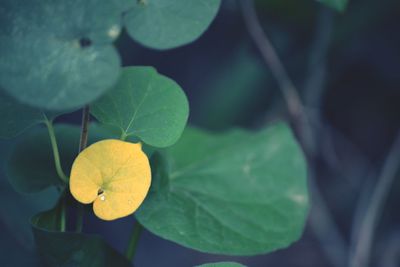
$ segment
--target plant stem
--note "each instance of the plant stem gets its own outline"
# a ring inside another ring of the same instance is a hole
[[[134,257],[136,250],[139,238],[140,238],[140,235],[143,229],[143,226],[138,222],[135,223],[129,242],[128,247],[125,254],[129,261],[132,261]]]
[[[125,141],[128,135],[127,136],[126,132],[123,132],[120,137],[120,140]]]
[[[82,118],[81,131],[79,149],[79,153],[85,149],[87,145],[88,139],[88,129],[90,117],[90,110],[89,105],[86,105],[83,109],[82,114]],[[84,211],[84,207],[81,203],[77,203],[77,210],[76,231],[78,232],[82,232],[83,224]]]
[[[272,43],[264,31],[262,27],[256,12],[253,0],[239,0],[242,10],[245,23],[250,36],[278,83],[281,92],[285,101],[291,121],[294,129],[298,135],[300,143],[303,148],[309,163],[309,177],[312,200],[312,209],[310,223],[316,235],[323,246],[322,247],[327,256],[336,267],[343,266],[341,262],[346,254],[347,247],[341,234],[328,209],[316,183],[316,177],[314,165],[317,157],[317,145],[315,141],[315,134],[309,121],[308,114],[306,114],[304,106],[296,88]],[[336,249],[333,250],[325,245],[334,240]],[[307,82],[307,86],[315,86],[313,81]],[[320,80],[314,83],[323,84]],[[320,221],[324,221],[322,226]],[[323,44],[329,43],[329,39],[328,41]],[[320,52],[325,54],[325,51]]]
[[[50,139],[53,152],[54,160],[57,174],[62,181],[67,184],[68,182],[68,177],[67,177],[62,169],[57,142],[56,138],[52,121],[48,120],[48,119],[45,115],[45,121],[44,121],[47,127]]]
[[[60,214],[60,230],[61,232],[65,232],[66,230],[66,198],[64,194],[62,201],[61,209]]]
[[[66,184],[68,184],[68,177],[67,177],[62,169],[57,142],[52,121],[48,119],[46,115],[43,114],[44,118],[44,123],[46,124],[48,131],[50,139],[53,152],[54,159],[56,171],[60,179]],[[66,205],[65,196],[61,196],[65,199],[62,200],[61,212],[60,217],[60,231],[63,232],[66,230]]]
[[[88,140],[88,130],[90,115],[90,110],[89,105],[87,105],[83,108],[82,115],[81,134],[80,138],[79,153],[86,148]]]
[[[384,207],[385,202],[397,173],[400,167],[400,130],[388,154],[373,192],[364,215],[360,222],[362,223],[353,229],[358,231],[355,240],[353,241],[349,263],[349,267],[358,267],[369,266],[369,259],[371,255],[371,250],[375,232],[379,219]]]

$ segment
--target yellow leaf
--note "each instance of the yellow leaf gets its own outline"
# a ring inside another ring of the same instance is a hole
[[[142,151],[140,143],[136,144],[117,140],[103,140],[88,147],[80,153],[73,163],[70,179],[70,190],[75,199],[84,204],[88,204],[93,202],[94,213],[100,218],[104,220],[112,220],[130,215],[138,208],[145,198],[148,192],[151,182],[151,171],[148,159],[145,153]]]

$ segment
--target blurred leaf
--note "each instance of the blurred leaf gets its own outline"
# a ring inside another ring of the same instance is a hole
[[[337,10],[338,11],[342,12],[346,9],[348,2],[348,0],[316,0],[318,1],[325,4],[330,7]]]
[[[238,263],[232,262],[218,262],[216,263],[209,263],[196,266],[197,267],[244,267],[246,266]]]
[[[118,267],[127,266],[131,266],[128,260],[108,245],[100,236],[66,232],[58,232],[59,221],[58,220],[58,205],[50,211],[41,213],[33,217],[31,221],[36,244],[43,261],[46,266],[84,266],[103,267],[114,266]]]
[[[45,121],[45,116],[50,120],[66,112],[50,112],[48,111],[44,112],[36,108],[33,108],[20,103],[11,97],[7,96],[0,88],[0,138],[6,138],[6,139],[15,137],[29,128],[37,124],[44,123]]]
[[[314,2],[310,0],[288,0],[284,1],[278,0],[255,0],[256,8],[260,13],[259,16],[265,19],[273,18],[275,22],[278,18],[279,23],[284,25],[288,22],[296,23],[296,30],[304,24],[312,24],[313,20],[314,12]]]
[[[46,128],[39,128],[22,136],[22,140],[16,144],[11,153],[6,168],[6,172],[10,182],[18,192],[29,193],[37,192],[52,186],[61,186],[64,184],[58,176],[55,168],[53,154],[48,132]],[[63,168],[68,176],[73,162],[78,153],[80,134],[80,128],[72,125],[59,124],[54,127],[59,149],[60,157]],[[106,130],[98,127],[93,123],[89,129],[89,143],[110,137]]]
[[[254,111],[266,106],[270,98],[268,96],[268,74],[262,62],[258,60],[249,51],[246,46],[236,50],[234,54],[225,62],[219,67],[220,71],[216,71],[213,77],[203,86],[207,89],[199,100],[197,107],[193,109],[193,117],[196,124],[208,129],[218,130],[230,128],[232,125],[243,124],[249,121],[249,117],[254,117]]]
[[[47,128],[41,128],[24,135],[22,139],[13,149],[6,168],[6,172],[10,182],[18,192],[29,193],[40,191],[51,186],[63,186],[63,183],[57,174],[55,167],[52,149]],[[72,163],[78,152],[80,131],[78,127],[66,125],[57,125],[55,129],[62,165],[64,170],[70,170]]]
[[[264,253],[286,247],[299,238],[303,230],[308,209],[307,176],[305,159],[289,128],[282,123],[255,133],[238,130],[219,135],[213,135],[199,130],[188,128],[179,142],[161,154],[155,154],[152,159],[153,169],[153,181],[151,191],[135,215],[142,225],[155,234],[184,246],[205,252],[234,255],[251,255]]]
[[[121,13],[127,8],[126,0],[111,0],[107,1],[91,0],[73,0],[69,1],[57,0],[5,0],[0,2],[0,84],[7,93],[22,102],[37,107],[54,110],[62,110],[76,108],[94,100],[101,95],[115,83],[118,77],[120,68],[120,59],[116,50],[111,44],[118,37],[120,30]]]
[[[124,69],[117,85],[108,93],[92,105],[91,113],[102,123],[120,129],[120,133],[125,136],[136,136],[149,145],[157,147],[163,147],[170,146],[178,140],[187,122],[189,110],[187,99],[180,86],[170,79],[162,75],[158,74],[156,70],[150,67],[129,67]]]
[[[55,205],[59,195],[55,189],[48,189],[39,194],[25,195],[16,194],[4,176],[4,163],[9,147],[11,147],[10,142],[0,142],[0,200],[2,204],[0,207],[0,221],[2,228],[2,232],[0,240],[0,249],[8,253],[0,253],[0,261],[2,266],[38,266],[35,253],[31,229],[29,222],[30,217],[39,212],[50,208]]]
[[[207,29],[217,13],[220,5],[220,0],[204,0],[200,1],[196,0],[138,0],[135,5],[124,17],[125,25],[130,36],[138,42],[145,46],[156,49],[168,49],[177,47],[191,42],[198,38]]]

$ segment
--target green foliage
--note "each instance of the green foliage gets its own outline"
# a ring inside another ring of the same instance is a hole
[[[40,109],[30,107],[20,103],[11,97],[7,96],[0,88],[0,138],[5,138],[7,139],[15,137],[26,130],[33,126],[37,124],[45,123],[46,117],[48,120],[52,120],[56,117],[62,114],[64,112],[51,112],[47,111],[45,112],[38,110]]]
[[[109,246],[100,236],[66,232],[58,232],[59,220],[59,204],[56,207],[49,211],[41,213],[33,217],[31,221],[36,244],[43,261],[48,266],[89,266],[98,267],[119,266],[117,267],[131,266],[128,260]]]
[[[232,262],[218,262],[216,263],[212,263],[204,264],[196,266],[197,267],[245,267],[247,266],[238,263]]]
[[[17,191],[25,193],[37,192],[42,190],[51,186],[63,186],[62,180],[58,176],[54,164],[53,154],[47,129],[40,128],[35,131],[27,133],[22,139],[14,148],[11,154],[7,167],[7,174],[11,183]],[[64,169],[70,170],[73,161],[77,154],[79,145],[79,135],[80,131],[78,127],[63,125],[58,125],[55,129],[58,144]]]
[[[133,8],[124,17],[125,25],[130,36],[143,45],[155,49],[168,49],[180,46],[191,42],[198,38],[209,26],[216,15],[220,5],[220,0],[137,0]]]
[[[10,155],[8,163],[6,168],[6,172],[10,182],[17,192],[30,193],[37,192],[52,186],[64,186],[62,181],[58,176],[54,164],[53,154],[47,129],[43,128],[39,128],[22,136],[22,140],[15,145]],[[68,176],[73,162],[78,153],[80,134],[80,128],[76,126],[63,124],[59,124],[54,127],[63,168]],[[101,129],[96,125],[91,125],[89,144],[111,136],[105,129]]]
[[[140,138],[143,142],[155,147],[163,147],[170,146],[178,140],[187,122],[189,110],[187,99],[184,93],[177,83],[170,79],[157,73],[156,69],[149,67],[129,67],[123,69],[122,75],[114,88],[104,96],[92,105],[91,113],[102,123],[113,127],[119,129],[123,138],[133,136]]]
[[[326,4],[328,6],[337,10],[338,11],[342,12],[346,9],[348,2],[348,0],[317,0],[320,1],[322,3]]]
[[[119,34],[120,30],[121,13],[127,8],[126,0],[112,0],[99,2],[98,0],[73,0],[69,1],[57,0],[6,0],[1,2],[0,7],[0,84],[6,92],[20,101],[36,107],[54,110],[65,110],[79,107],[97,98],[114,84],[118,78],[120,67],[120,59],[117,52],[111,44]]]
[[[251,255],[264,253],[288,246],[299,238],[302,233],[308,209],[307,176],[305,159],[289,128],[285,125],[279,124],[255,133],[237,130],[221,135],[214,135],[194,129],[188,129],[177,144],[159,154],[155,154],[152,159],[153,173],[152,190],[136,215],[141,224],[155,234],[188,247],[205,252],[235,255]]]

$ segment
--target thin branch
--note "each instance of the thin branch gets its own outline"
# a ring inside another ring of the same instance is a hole
[[[88,131],[90,116],[90,110],[89,105],[86,105],[83,109],[82,114],[81,135],[80,137],[79,152],[83,151],[86,148],[88,140]],[[83,224],[84,211],[84,207],[81,203],[77,203],[77,212],[76,227],[76,231],[78,232],[82,232]]]
[[[347,247],[341,234],[332,218],[323,198],[316,184],[312,166],[314,163],[316,155],[316,144],[314,143],[313,132],[304,109],[301,99],[295,87],[272,44],[265,33],[260,23],[252,0],[241,0],[240,2],[247,29],[252,39],[256,45],[269,68],[279,84],[279,88],[284,98],[295,129],[297,131],[299,138],[304,150],[308,157],[310,166],[310,187],[313,199],[313,209],[310,222],[315,233],[323,247],[325,253],[333,265],[339,267],[343,266],[343,261],[346,257]],[[321,227],[321,221],[330,228],[328,229]],[[335,250],[331,249],[335,246]]]
[[[81,135],[80,138],[79,152],[80,152],[86,148],[88,139],[88,128],[90,116],[90,110],[89,105],[86,105],[83,110],[82,113]]]
[[[315,154],[315,146],[312,140],[312,134],[307,117],[305,114],[303,104],[294,84],[290,78],[274,47],[264,31],[257,16],[253,0],[241,0],[240,3],[241,3],[244,20],[248,31],[251,37],[269,68],[279,84],[279,88],[285,100],[292,121],[295,125],[296,130],[308,154],[313,157]]]
[[[382,168],[381,173],[374,191],[373,192],[364,217],[361,221],[361,224],[356,238],[352,245],[351,254],[349,261],[349,266],[354,267],[364,267],[369,265],[369,261],[376,228],[386,200],[389,194],[390,189],[393,182],[400,167],[400,130],[389,152]]]

